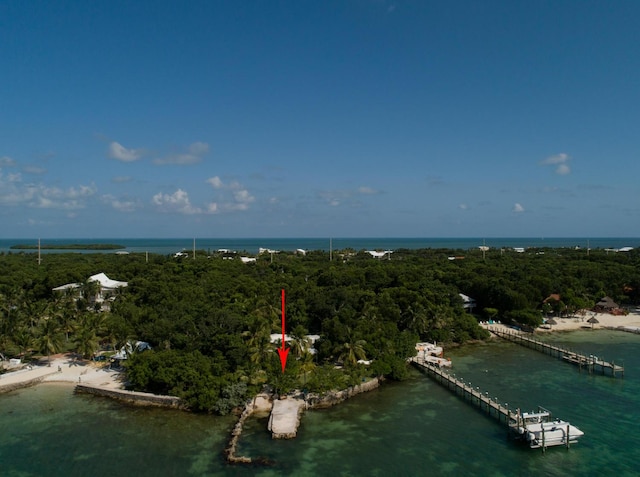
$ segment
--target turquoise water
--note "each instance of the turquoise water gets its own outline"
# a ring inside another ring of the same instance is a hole
[[[630,246],[636,248],[640,246],[640,238],[504,238],[343,238],[332,238],[195,238],[196,249],[214,252],[219,249],[229,249],[237,251],[244,251],[254,254],[261,248],[286,251],[293,251],[297,249],[312,250],[337,250],[351,248],[356,250],[371,249],[386,250],[431,248],[454,249],[466,250],[476,248],[484,244],[492,248],[513,247],[588,248],[615,249]],[[153,239],[131,238],[43,239],[40,243],[48,245],[76,243],[106,243],[123,245],[129,253],[144,253],[171,254],[181,251],[192,251],[194,243],[194,238]],[[0,239],[0,252],[13,252],[10,247],[17,244],[28,244],[37,246],[38,238],[17,238],[15,239]],[[115,253],[112,249],[101,253]],[[51,253],[51,250],[43,250],[42,253]],[[34,249],[27,253],[37,253]]]
[[[636,476],[640,453],[640,438],[636,422],[640,405],[640,336],[614,331],[581,331],[544,337],[564,346],[624,363],[625,379],[580,373],[576,367],[516,344],[501,342],[473,345],[447,352],[454,362],[454,373],[511,406],[529,410],[541,405],[580,428],[586,435],[569,450],[559,447],[542,451],[529,449],[507,439],[506,428],[416,370],[407,382],[391,383],[328,410],[306,412],[296,440],[273,442],[266,430],[266,419],[250,419],[240,442],[240,454],[265,457],[274,463],[269,467],[226,466],[221,455],[234,419],[229,417],[198,416],[175,411],[124,407],[106,399],[73,394],[70,387],[48,384],[0,396],[0,475],[17,476],[151,475],[312,476],[464,475],[497,476],[528,475]]]

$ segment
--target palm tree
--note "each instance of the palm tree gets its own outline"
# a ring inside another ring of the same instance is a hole
[[[80,318],[79,324],[75,334],[76,338],[75,343],[77,352],[84,357],[88,358],[92,356],[98,348],[99,342],[99,336],[103,334],[105,330],[105,315],[101,313],[84,313]]]
[[[49,365],[51,364],[50,360],[50,356],[52,353],[56,353],[60,350],[62,345],[60,333],[60,324],[54,319],[46,319],[41,320],[38,331],[36,342],[39,351],[47,354]]]
[[[13,341],[19,349],[20,354],[26,356],[27,351],[33,346],[34,341],[34,337],[30,330],[26,326],[22,326],[17,329],[13,335]]]
[[[53,316],[52,309],[52,305],[45,301],[28,300],[25,304],[26,307],[24,311],[28,316],[28,318],[32,332],[35,332],[35,329],[39,322],[44,319],[44,320],[48,319]]]
[[[20,318],[20,313],[17,305],[22,302],[21,301],[22,290],[6,295],[0,294],[0,349],[5,351],[9,345],[11,340],[10,339],[18,329]]]
[[[55,303],[56,315],[61,325],[62,330],[65,335],[65,342],[69,342],[69,335],[74,329],[78,313],[77,307],[75,305],[74,292],[72,289],[68,289]]]
[[[416,304],[414,306],[409,305],[403,315],[405,327],[422,337],[427,331],[429,327],[429,318],[427,312],[421,304]]]
[[[91,305],[96,306],[96,302],[100,292],[100,283],[94,280],[85,280],[80,286],[80,292],[86,303],[87,307]]]
[[[243,335],[247,341],[247,345],[249,352],[249,359],[252,364],[252,373],[264,368],[265,361],[274,354],[275,346],[270,340],[271,330],[271,326],[268,320],[260,316],[252,315],[249,330],[245,331]]]
[[[271,342],[269,338],[264,336],[257,336],[250,340],[249,353],[250,353],[249,357],[251,362],[258,368],[263,368],[263,365],[268,358],[274,355],[275,346]]]
[[[347,331],[347,340],[340,346],[339,353],[339,360],[348,365],[355,365],[359,359],[366,360],[366,354],[364,348],[366,341],[361,339],[356,339],[349,328]]]
[[[300,358],[300,370],[303,377],[303,383],[306,388],[307,379],[308,375],[312,373],[315,370],[316,366],[315,360],[313,354],[307,351]]]
[[[281,312],[279,307],[275,306],[271,303],[264,299],[260,299],[254,306],[251,315],[261,318],[267,322],[270,328],[269,333],[273,330],[279,330],[281,323]]]
[[[98,347],[98,337],[92,327],[85,323],[85,324],[78,329],[76,333],[76,352],[85,358],[90,358],[94,354]]]
[[[306,336],[306,331],[303,326],[298,325],[293,329],[289,335],[290,337],[290,342],[289,342],[293,356],[298,357],[302,357],[310,348],[310,340]]]

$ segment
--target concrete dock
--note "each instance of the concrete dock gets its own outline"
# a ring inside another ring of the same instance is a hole
[[[272,432],[272,438],[277,439],[291,439],[296,437],[301,415],[306,406],[304,401],[298,399],[288,398],[274,401],[268,424],[268,430]]]

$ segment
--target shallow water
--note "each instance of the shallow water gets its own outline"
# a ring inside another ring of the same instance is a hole
[[[240,454],[265,457],[274,463],[269,467],[226,466],[221,456],[235,418],[191,415],[177,411],[125,407],[106,399],[74,394],[69,386],[48,384],[0,396],[0,474],[12,476],[115,475],[132,472],[138,475],[246,476],[307,475],[371,476],[394,475],[478,475],[499,476],[526,475],[635,475],[640,455],[640,438],[634,426],[640,403],[640,335],[609,331],[581,331],[543,337],[561,345],[625,363],[625,379],[588,374],[563,361],[515,344],[500,341],[461,348],[447,353],[454,363],[454,373],[510,406],[529,410],[541,405],[585,431],[585,436],[570,449],[531,450],[507,439],[506,425],[484,414],[416,369],[405,383],[386,383],[381,388],[327,410],[306,412],[296,440],[274,442],[266,430],[266,419],[250,418],[240,441]]]

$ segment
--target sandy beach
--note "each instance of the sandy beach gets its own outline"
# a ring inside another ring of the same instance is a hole
[[[588,312],[584,315],[576,315],[568,317],[554,317],[555,324],[546,324],[536,329],[536,332],[565,332],[578,330],[591,329],[595,330],[602,329],[621,329],[628,328],[631,330],[637,329],[640,333],[640,312],[635,311],[625,315],[616,315],[605,313],[600,313]],[[591,323],[587,320],[593,318],[597,319],[597,323]],[[483,322],[481,326],[496,326],[496,324],[489,325]]]
[[[42,365],[25,367],[19,366],[15,367],[17,371],[11,371],[12,367],[8,368],[9,372],[0,375],[0,392],[30,382],[60,382],[74,384],[84,384],[107,389],[123,389],[122,381],[123,375],[120,371],[109,369],[108,363],[83,360],[78,360],[71,354],[51,356],[50,367],[45,360]]]
[[[605,313],[598,313],[588,312],[583,316],[579,315],[563,318],[553,318],[557,324],[549,325],[549,328],[539,328],[535,331],[545,332],[564,331],[568,331],[586,329],[601,329],[622,328],[626,327],[635,328],[640,328],[640,312],[632,312],[626,315],[616,315]],[[593,324],[587,321],[593,317],[599,322]]]

